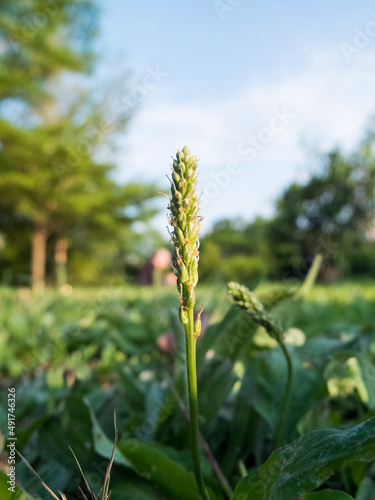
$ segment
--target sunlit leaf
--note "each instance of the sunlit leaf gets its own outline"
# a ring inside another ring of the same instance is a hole
[[[233,500],[250,500],[254,498],[261,498],[265,500],[293,500],[299,496],[312,491],[330,477],[333,472],[351,461],[370,461],[375,460],[375,417],[352,428],[345,430],[326,430],[312,431],[290,444],[275,450],[264,464],[239,482],[235,490]]]

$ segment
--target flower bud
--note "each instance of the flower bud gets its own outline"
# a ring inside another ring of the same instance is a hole
[[[182,324],[187,324],[188,322],[188,318],[187,311],[181,306],[180,305],[179,313],[179,317]]]
[[[188,281],[189,279],[189,275],[187,271],[186,267],[184,263],[183,263],[178,266],[179,268],[180,273],[179,278],[181,283],[184,283]]]
[[[199,313],[197,318],[195,322],[194,335],[197,339],[201,333],[201,313]]]

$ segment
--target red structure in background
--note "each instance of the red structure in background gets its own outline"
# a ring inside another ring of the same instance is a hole
[[[171,270],[172,254],[167,248],[160,248],[155,253],[152,258],[147,261],[143,267],[139,270],[138,280],[141,285],[172,285],[176,283],[176,278]]]

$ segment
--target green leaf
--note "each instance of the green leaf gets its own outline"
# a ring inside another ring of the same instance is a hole
[[[97,420],[93,410],[90,404],[86,398],[83,398],[84,403],[85,403],[89,410],[92,424],[92,428],[94,447],[95,450],[99,455],[110,460],[114,444],[110,440],[104,433],[99,424]],[[114,457],[114,462],[125,466],[132,467],[131,463],[120,453],[116,449]]]
[[[133,469],[152,483],[158,485],[162,491],[166,494],[167,498],[183,500],[201,500],[195,481],[194,475],[186,470],[182,465],[173,460],[156,445],[149,443],[143,443],[135,439],[121,441],[117,444],[114,462],[124,465]],[[84,401],[89,410],[92,423],[93,436],[95,451],[103,457],[110,459],[113,447],[113,443],[109,440],[102,430],[88,401],[84,397]]]
[[[199,405],[200,415],[202,418],[202,425],[207,426],[215,419],[220,408],[226,401],[237,379],[236,375],[233,371],[233,365],[229,360],[217,361],[214,360],[210,363],[205,365],[199,374],[198,383]]]
[[[361,378],[367,392],[368,399],[364,402],[368,405],[369,409],[374,410],[375,408],[375,367],[372,358],[370,348],[369,350],[361,352],[357,358],[360,368],[360,374]]]
[[[326,489],[321,491],[313,493],[310,493],[302,497],[301,500],[354,500],[354,498],[350,495],[344,492],[336,490]]]
[[[232,306],[227,312],[223,319],[216,323],[209,325],[203,336],[199,337],[199,341],[197,343],[197,367],[199,368],[204,361],[204,357],[208,350],[213,349],[217,350],[218,344],[218,339],[226,335],[227,331],[234,328],[238,319],[242,312],[236,307]],[[227,352],[229,348],[232,344],[228,341],[223,351]]]
[[[32,434],[40,428],[45,422],[51,418],[49,414],[45,414],[36,419],[28,428],[18,433],[17,440],[18,447],[16,448],[21,452],[23,448],[29,440]]]
[[[301,437],[292,443],[274,451],[264,464],[239,482],[235,490],[233,500],[249,500],[255,498],[266,500],[293,500],[297,497],[313,490],[325,481],[335,471],[351,461],[371,461],[375,459],[375,417],[365,422],[347,430],[323,430],[313,431]]]
[[[356,499],[354,500],[373,500],[375,497],[375,483],[371,478],[367,476],[361,482],[359,486],[356,495]]]
[[[313,262],[309,270],[299,291],[298,296],[304,297],[308,294],[314,285],[318,276],[321,265],[323,259],[322,254],[317,254],[314,258]]]
[[[261,367],[259,357],[248,360],[245,366],[245,371],[242,381],[235,403],[231,420],[231,427],[229,436],[226,440],[224,458],[222,459],[221,466],[225,475],[230,476],[233,469],[238,467],[238,458],[245,460],[247,456],[254,455],[256,465],[261,465],[266,457],[262,459],[266,450],[264,444],[269,435],[269,427],[266,423],[267,419],[262,417],[260,412],[255,411],[255,403],[259,396],[259,389],[257,385],[257,378],[260,374]]]
[[[144,476],[154,484],[158,485],[167,498],[173,500],[201,500],[193,473],[188,471],[182,466],[171,459],[163,452],[151,444],[146,444],[134,439],[119,442],[117,446],[126,459],[130,461],[139,473]]]
[[[124,498],[124,492],[126,492],[126,498],[137,500],[165,500],[165,497],[160,495],[160,492],[156,491],[145,481],[137,476],[138,483],[128,478],[122,480],[118,478],[111,481],[110,491],[111,493],[111,499],[115,500]]]
[[[290,346],[289,351],[292,357],[294,374],[293,375],[292,390],[290,406],[286,420],[285,433],[286,443],[297,437],[297,432],[296,428],[299,421],[311,407],[318,404],[327,394],[326,383],[324,377],[324,369],[330,358],[331,354],[350,345],[350,343],[343,343],[336,339],[330,339],[322,337],[308,339],[303,346]],[[279,347],[274,349],[264,350],[253,355],[245,364],[246,381],[248,394],[252,393],[251,404],[258,414],[262,416],[274,432],[276,428],[279,416],[279,409],[285,385],[286,373],[286,361]],[[246,445],[243,441],[242,448]]]
[[[232,361],[247,359],[249,349],[253,343],[253,337],[257,329],[257,325],[253,323],[250,317],[241,310],[234,311],[230,310],[222,322],[216,325],[213,325],[213,331],[218,330],[218,334],[214,346],[215,355],[220,358],[229,359]]]

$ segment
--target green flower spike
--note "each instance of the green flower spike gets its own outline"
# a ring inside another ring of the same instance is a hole
[[[188,323],[188,312],[194,308],[195,302],[194,289],[198,281],[199,239],[202,218],[198,215],[199,203],[196,185],[198,175],[197,171],[198,165],[197,157],[190,155],[189,149],[185,146],[182,151],[177,152],[176,158],[173,162],[172,173],[170,209],[171,238],[174,245],[174,253],[173,266],[177,281],[178,290],[181,294],[180,307],[180,320],[184,325]],[[194,333],[199,333],[194,329]]]
[[[201,218],[198,213],[199,207],[199,200],[197,192],[198,161],[196,157],[190,155],[189,149],[185,146],[182,151],[178,151],[172,167],[171,196],[169,208],[170,212],[169,221],[172,227],[170,233],[174,248],[173,268],[177,279],[177,287],[180,294],[180,319],[185,331],[186,349],[186,359],[189,399],[190,431],[190,437],[195,477],[200,494],[204,500],[210,500],[204,483],[200,465],[199,448],[198,396],[197,391],[196,356],[196,342],[201,330],[201,312],[194,323],[195,288],[198,281],[199,237],[201,226]]]

